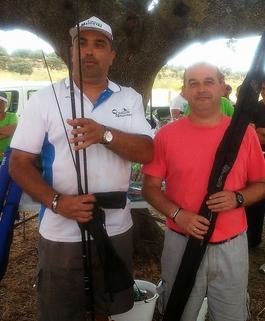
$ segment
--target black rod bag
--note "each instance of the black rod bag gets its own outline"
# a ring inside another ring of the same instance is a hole
[[[115,293],[129,288],[135,283],[125,264],[116,252],[106,231],[104,223],[105,221],[105,214],[103,209],[116,209],[125,207],[127,199],[127,193],[118,191],[117,192],[95,193],[96,201],[93,211],[93,220],[84,224],[79,224],[81,229],[87,229],[89,233],[93,237],[104,272],[106,292]]]

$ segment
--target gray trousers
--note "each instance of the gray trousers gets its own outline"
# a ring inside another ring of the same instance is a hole
[[[38,321],[89,321],[86,316],[86,298],[84,287],[83,270],[81,246],[80,242],[73,243],[55,242],[40,237],[39,246],[39,256],[37,289],[38,295]],[[113,294],[113,301],[110,300],[109,294],[105,292],[103,270],[93,241],[91,248],[92,255],[93,273],[94,306],[96,313],[107,314],[118,314],[128,311],[133,305],[133,288],[117,293]],[[110,238],[113,245],[119,255],[127,265],[128,270],[132,272],[132,253],[133,249],[132,234],[132,228],[124,233]]]
[[[249,316],[247,303],[248,267],[248,250],[246,232],[233,239],[223,244],[215,245],[209,245],[206,251],[204,258],[198,271],[194,287],[188,302],[185,308],[181,321],[196,321],[200,309],[204,298],[207,296],[210,320],[215,321],[246,321]],[[159,303],[159,310],[163,311],[169,298],[170,293],[183,255],[188,238],[167,229],[165,235],[164,247],[161,260],[162,268],[162,282],[158,288],[160,294]]]

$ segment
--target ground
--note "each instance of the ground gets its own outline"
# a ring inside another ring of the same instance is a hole
[[[37,259],[37,222],[34,220],[26,223],[26,230],[24,235],[22,227],[17,228],[15,231],[13,244],[11,250],[10,260],[7,274],[0,284],[0,321],[36,321],[36,299],[35,276],[35,270]],[[251,321],[265,321],[265,274],[258,273],[258,267],[265,262],[265,240],[260,247],[250,251],[250,268],[249,289],[251,300],[251,306],[252,316]],[[152,259],[148,261],[136,256],[135,261],[135,278],[144,279],[157,283],[159,279],[160,271],[158,260]],[[159,321],[159,316],[156,311],[153,321]]]

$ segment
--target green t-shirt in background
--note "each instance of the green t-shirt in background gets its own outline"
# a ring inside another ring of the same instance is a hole
[[[232,117],[232,116],[234,112],[234,108],[230,101],[226,98],[225,97],[221,97],[221,101],[220,108],[221,112],[226,115]],[[184,112],[184,115],[189,115],[190,111],[190,107],[188,105]]]
[[[0,121],[0,128],[7,126],[7,125],[16,124],[18,121],[17,115],[14,113],[6,112],[5,118],[1,120]],[[10,144],[12,137],[6,137],[0,139],[0,162],[2,161],[3,155],[6,149]]]

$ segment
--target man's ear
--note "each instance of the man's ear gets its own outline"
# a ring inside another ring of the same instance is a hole
[[[222,96],[224,96],[226,92],[226,87],[224,78],[221,78],[220,81],[221,88],[222,94]]]
[[[181,88],[182,95],[185,99],[186,97],[186,92],[185,94],[186,88],[184,84]]]

